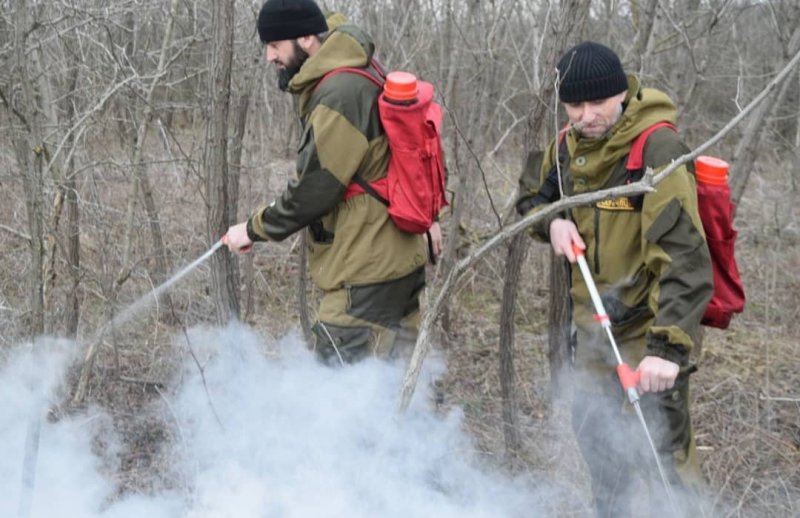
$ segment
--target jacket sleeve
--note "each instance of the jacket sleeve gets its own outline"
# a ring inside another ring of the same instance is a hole
[[[357,171],[362,160],[368,149],[368,142],[363,133],[356,128],[344,114],[331,107],[332,103],[327,101],[326,96],[333,96],[336,92],[322,88],[320,92],[320,101],[308,116],[298,153],[297,164],[297,179],[290,181],[286,189],[277,200],[255,213],[248,221],[248,233],[253,240],[281,240],[312,223],[331,211],[341,200],[347,186]],[[337,105],[347,104],[346,100]]]
[[[536,150],[528,153],[519,180],[519,194],[515,204],[518,214],[524,217],[559,199],[560,195],[558,173],[555,169],[555,141],[552,141],[545,152]],[[533,224],[530,230],[531,237],[541,241],[549,242],[549,226],[553,219],[560,216],[556,215],[539,221]]]
[[[653,273],[659,287],[652,292],[650,304],[654,310],[655,320],[647,335],[647,346],[648,354],[666,359],[682,365],[688,364],[688,353],[693,344],[701,318],[713,291],[710,257],[697,208],[697,197],[694,177],[683,165],[656,186],[657,192],[645,194],[642,214],[643,250],[648,269]]]

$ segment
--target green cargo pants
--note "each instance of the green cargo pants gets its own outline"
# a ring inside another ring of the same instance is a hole
[[[370,356],[385,358],[404,357],[410,355],[416,340],[420,317],[419,306],[419,297],[425,285],[425,271],[423,267],[400,279],[375,284],[346,286],[341,289],[327,292],[323,295],[317,321],[313,327],[314,343],[310,345],[322,361],[332,365],[356,362]]]

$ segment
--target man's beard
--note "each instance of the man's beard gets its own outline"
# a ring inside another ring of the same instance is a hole
[[[293,55],[289,63],[288,62],[284,68],[279,68],[277,73],[278,77],[278,86],[281,91],[287,91],[291,80],[299,71],[302,66],[310,55],[300,47],[297,41],[293,41]]]
[[[618,107],[616,112],[610,121],[603,121],[604,129],[601,133],[594,135],[587,135],[585,132],[585,124],[575,124],[571,126],[577,130],[578,134],[583,138],[590,140],[603,140],[611,137],[613,128],[621,118],[624,108],[621,103]]]

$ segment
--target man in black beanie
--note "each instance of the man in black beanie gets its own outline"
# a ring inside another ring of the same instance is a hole
[[[632,496],[637,492],[638,477],[644,477],[651,489],[652,516],[695,516],[697,502],[691,497],[702,485],[689,412],[689,353],[697,338],[701,318],[712,293],[711,262],[698,212],[695,180],[689,168],[682,166],[658,184],[656,192],[607,200],[569,210],[534,226],[534,237],[550,243],[557,255],[566,257],[571,265],[571,298],[574,377],[573,428],[591,476],[595,507],[599,516],[629,516]],[[640,178],[645,167],[660,170],[688,151],[675,131],[676,107],[662,91],[641,87],[636,76],[625,74],[618,56],[609,48],[596,42],[584,42],[567,51],[557,64],[559,98],[570,122],[544,153],[532,151],[520,180],[519,212],[526,215],[566,196],[620,186]],[[609,317],[622,358],[639,373],[640,402],[675,498],[671,498],[658,474],[641,426],[628,405],[615,371],[617,360],[597,320],[588,287],[577,265],[573,244],[583,252]],[[647,145],[635,152],[634,143]]]
[[[328,29],[326,19],[319,8],[313,0],[268,0],[262,7],[258,19],[258,29],[260,40],[265,46],[265,55],[267,62],[275,65],[278,69],[278,85],[281,90],[286,91],[290,81],[309,57],[309,52],[313,53],[318,49]]]
[[[356,176],[370,183],[386,176],[389,159],[388,143],[379,118],[377,97],[382,89],[368,78],[354,73],[327,74],[342,67],[360,68],[379,78],[373,62],[374,43],[360,28],[346,24],[342,14],[332,14],[327,20],[313,0],[266,0],[258,16],[258,32],[265,49],[266,61],[277,68],[280,88],[294,95],[302,128],[296,164],[297,176],[276,200],[254,212],[245,222],[230,227],[223,240],[232,252],[247,252],[255,241],[279,241],[306,228],[311,277],[323,294],[314,328],[313,350],[326,362],[339,364],[373,356],[385,358],[404,354],[415,343],[419,318],[419,296],[425,284],[426,245],[421,235],[402,232],[392,222],[384,205],[370,195],[345,195]],[[441,250],[441,243],[434,241],[434,250]]]

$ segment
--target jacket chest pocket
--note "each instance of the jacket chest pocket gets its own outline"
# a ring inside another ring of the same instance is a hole
[[[593,271],[612,284],[626,280],[629,275],[637,270],[643,261],[641,254],[641,211],[627,210],[605,209],[595,206],[593,210],[592,224],[594,237],[593,243],[593,250],[590,250]]]

